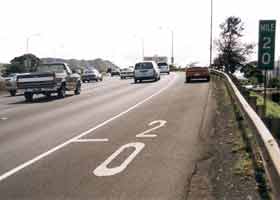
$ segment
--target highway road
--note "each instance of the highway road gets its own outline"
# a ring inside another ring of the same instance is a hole
[[[40,200],[101,199],[139,200],[144,199],[186,199],[189,181],[192,175],[195,164],[201,153],[202,145],[199,137],[207,106],[210,84],[206,82],[184,84],[185,77],[183,73],[172,73],[168,76],[162,76],[161,81],[134,84],[132,79],[124,80],[117,78],[106,78],[103,82],[83,84],[82,94],[78,96],[69,95],[64,99],[53,98],[49,100],[39,97],[32,103],[24,103],[24,96],[9,97],[2,94],[0,101],[0,199],[7,200]]]

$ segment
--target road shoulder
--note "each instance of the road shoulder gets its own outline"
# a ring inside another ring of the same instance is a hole
[[[187,199],[196,200],[204,200],[202,199],[213,200],[225,199],[230,200],[238,200],[242,199],[247,200],[256,200],[260,199],[254,174],[254,170],[252,161],[250,158],[250,153],[246,151],[246,146],[243,140],[241,131],[238,126],[238,122],[236,122],[236,116],[225,86],[222,81],[215,80],[211,82],[211,87],[209,94],[208,103],[205,115],[205,119],[209,119],[213,121],[204,121],[200,134],[203,148],[202,149],[202,157],[197,161],[190,184]],[[214,127],[213,130],[209,127]]]

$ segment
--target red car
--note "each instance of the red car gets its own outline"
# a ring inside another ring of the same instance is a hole
[[[208,67],[188,67],[190,68],[186,68],[186,83],[190,82],[192,80],[197,79],[201,80],[199,79],[204,79],[208,81],[210,81],[210,73]]]

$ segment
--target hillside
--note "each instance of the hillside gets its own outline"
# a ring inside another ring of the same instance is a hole
[[[119,68],[115,64],[110,61],[101,59],[100,58],[92,60],[86,60],[70,59],[52,58],[41,58],[41,61],[44,63],[63,62],[67,63],[72,69],[74,69],[78,68],[82,69],[90,67],[93,67],[97,69],[101,72],[108,72],[106,71],[110,68]]]

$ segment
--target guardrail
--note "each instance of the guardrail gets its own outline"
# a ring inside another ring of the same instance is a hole
[[[250,127],[254,129],[255,136],[257,140],[262,160],[271,186],[272,194],[272,199],[280,199],[280,149],[275,139],[270,132],[261,119],[254,110],[248,103],[232,80],[226,73],[219,71],[215,70],[211,70],[211,74],[223,78],[234,93],[234,97],[242,111],[243,115],[247,120],[250,124]]]

